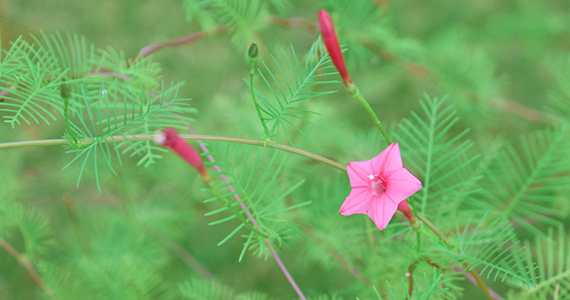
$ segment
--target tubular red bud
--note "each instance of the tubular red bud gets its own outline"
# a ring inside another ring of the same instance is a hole
[[[338,40],[334,27],[333,23],[327,11],[323,9],[319,13],[319,25],[321,33],[323,37],[324,42],[332,61],[340,75],[345,85],[353,85],[350,77],[347,71],[344,59]]]
[[[419,229],[420,224],[421,224],[412,213],[406,200],[400,202],[397,208],[397,210],[403,213],[407,218],[414,229]]]
[[[161,132],[157,133],[154,137],[155,142],[160,145],[172,151],[197,170],[205,181],[209,182],[210,177],[207,171],[200,155],[198,151],[186,141],[179,137],[177,131],[173,128],[167,128]]]

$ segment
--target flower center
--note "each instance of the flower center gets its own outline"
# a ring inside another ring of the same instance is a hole
[[[385,192],[386,190],[386,182],[382,176],[382,174],[373,174],[369,175],[369,179],[371,179],[371,186],[372,190],[375,195],[379,195]]]

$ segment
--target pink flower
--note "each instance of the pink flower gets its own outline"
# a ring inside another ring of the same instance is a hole
[[[340,208],[340,213],[344,215],[358,214],[367,214],[381,231],[385,228],[398,208],[401,202],[415,193],[422,187],[421,182],[403,167],[398,143],[393,143],[373,159],[368,161],[352,162],[348,164],[347,170],[351,185],[352,190]],[[407,208],[407,205],[402,205],[402,208]]]
[[[177,132],[174,128],[167,128],[163,131],[158,133],[154,136],[154,141],[158,144],[167,148],[176,154],[193,167],[197,170],[205,181],[209,181],[210,177],[205,167],[201,157],[197,150],[184,140],[180,138]]]
[[[319,15],[319,26],[324,42],[332,61],[342,78],[345,85],[352,84],[352,81],[347,71],[344,59],[337,37],[334,26],[330,17],[330,16],[326,10],[320,10]]]

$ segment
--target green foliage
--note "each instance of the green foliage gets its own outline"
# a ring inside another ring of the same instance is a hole
[[[100,86],[103,82],[109,85],[118,77],[127,79],[131,78],[139,82],[143,81],[148,88],[156,88],[158,66],[147,59],[137,59],[128,67],[125,63],[125,59],[111,48],[97,51],[93,45],[88,45],[84,37],[68,34],[64,36],[59,34],[49,36],[41,32],[42,40],[32,35],[33,42],[29,42],[20,37],[12,44],[9,50],[3,50],[4,56],[0,63],[0,69],[3,73],[0,77],[0,91],[8,92],[2,98],[7,100],[0,103],[0,111],[7,112],[3,117],[8,124],[13,128],[18,125],[44,122],[49,125],[64,114],[64,105],[61,93],[61,85],[66,83],[73,97],[87,96],[89,100],[93,101],[97,100]]]
[[[458,267],[477,272],[504,299],[567,299],[570,286],[568,227],[570,84],[568,34],[570,4],[565,1],[396,1],[185,0],[181,3],[143,2],[89,3],[48,0],[0,2],[1,43],[0,68],[0,165],[0,299],[205,299],[260,300],[299,299],[272,255],[277,254],[308,300],[372,299],[485,299],[484,295]],[[318,32],[317,11],[327,8],[335,24],[352,79],[402,151],[404,166],[422,181],[423,188],[407,202],[434,224],[424,221],[417,233],[399,211],[381,232],[366,215],[342,216],[337,211],[351,188],[346,173],[307,156],[287,154],[273,148],[287,144],[341,163],[370,159],[387,147],[363,109],[344,92],[333,94],[334,89],[343,89]],[[170,126],[184,132],[254,137],[256,145],[240,146],[232,137],[223,142],[200,142],[211,150],[203,155],[217,191],[230,201],[227,207],[199,191],[204,181],[186,163],[151,141],[154,132]],[[165,48],[148,57],[135,56],[143,46],[168,41],[182,42],[196,31],[204,38],[174,49]],[[259,59],[251,82],[239,80],[249,69],[245,49],[254,39],[259,45]],[[251,87],[259,100],[260,120],[268,129],[262,137],[251,99]],[[42,27],[47,31],[19,38],[22,29]],[[201,113],[196,116],[185,100],[192,95]],[[35,140],[67,147],[40,147]],[[85,35],[61,34],[56,30],[70,30]],[[417,102],[421,94],[439,95]],[[446,245],[436,234],[444,235],[452,246]],[[187,85],[163,83],[167,82],[187,80]],[[185,27],[178,23],[185,17],[191,23]],[[67,162],[70,170],[58,171]]]
[[[237,144],[227,143],[225,148],[221,147],[219,143],[214,144],[203,142],[211,151],[203,154],[204,157],[212,157],[214,161],[205,164],[218,166],[220,170],[210,174],[214,176],[223,176],[224,181],[217,184],[215,188],[225,197],[231,201],[230,205],[236,208],[241,214],[246,214],[248,222],[254,219],[256,228],[265,233],[269,234],[270,240],[274,240],[280,244],[284,230],[283,226],[286,221],[284,214],[290,210],[299,208],[309,203],[307,202],[289,206],[284,206],[284,199],[303,184],[304,180],[299,181],[282,191],[279,183],[281,172],[286,162],[286,157],[276,152],[269,158],[263,156],[262,149],[258,148],[255,154],[251,154],[250,146],[241,147]],[[265,240],[253,232],[250,232],[244,245],[239,260],[241,261],[246,250],[250,248],[259,255],[268,255],[270,250]],[[220,246],[246,226],[242,223],[217,244]],[[237,218],[236,213],[212,222],[209,225],[218,225]],[[205,214],[206,217],[230,211],[226,205]],[[214,197],[203,201],[207,203],[219,200]]]
[[[559,226],[556,236],[553,229],[549,228],[547,235],[536,237],[534,244],[526,243],[527,254],[530,260],[532,246],[535,249],[533,257],[538,263],[538,268],[534,269],[532,273],[533,278],[532,283],[534,287],[529,290],[523,292],[519,295],[519,299],[527,300],[536,299],[570,299],[570,240],[564,230],[564,226]]]
[[[9,201],[5,200],[0,203],[0,218],[3,222],[0,222],[0,238],[4,238],[10,243],[17,243],[19,247],[17,247],[19,252],[31,258],[37,258],[46,254],[52,245],[52,241],[51,237],[52,233],[47,217],[42,212],[32,208],[27,208],[21,204],[15,201]]]
[[[89,98],[85,90],[77,104],[72,102],[71,109],[80,120],[72,124],[73,132],[80,140],[78,144],[71,143],[69,152],[77,154],[68,166],[82,157],[83,162],[77,184],[80,180],[87,162],[92,158],[98,187],[100,190],[98,178],[98,159],[104,161],[111,171],[115,172],[112,165],[112,155],[116,154],[121,165],[120,155],[126,153],[137,154],[143,157],[138,162],[146,166],[154,163],[155,159],[163,157],[155,152],[160,151],[165,152],[162,148],[152,145],[152,141],[138,139],[152,135],[157,130],[168,126],[183,128],[181,124],[188,123],[192,120],[187,115],[192,109],[185,106],[184,99],[178,98],[178,86],[172,86],[168,89],[164,89],[156,96],[144,91],[142,84],[138,92],[132,83],[129,90],[124,84],[121,91],[116,80],[114,85],[108,90],[103,84],[100,89],[100,95],[96,102],[90,103]]]
[[[409,300],[414,299],[423,300],[432,299],[439,294],[444,292],[448,290],[448,288],[439,288],[443,285],[449,281],[449,279],[443,279],[443,274],[437,273],[437,268],[433,268],[431,279],[428,279],[428,275],[425,273],[423,273],[423,282],[418,280],[417,281],[417,276],[413,275],[413,280],[415,284],[412,290],[412,297],[410,297],[410,291],[407,286],[407,280],[402,279],[403,288],[406,294],[405,299]],[[390,283],[386,281],[387,292],[392,300],[401,299],[396,297]],[[383,299],[377,289],[373,287],[379,300]]]
[[[567,154],[568,142],[568,126],[563,124],[556,128],[532,132],[530,134],[521,136],[519,144],[521,150],[517,151],[514,145],[505,143],[489,164],[489,168],[484,173],[485,179],[480,182],[480,197],[475,197],[475,202],[473,206],[480,210],[489,211],[518,223],[525,228],[532,231],[536,234],[541,234],[536,225],[524,219],[531,216],[537,221],[551,225],[557,225],[559,220],[568,214],[552,206],[557,197],[557,193],[567,190],[570,177],[568,172],[570,160]]]
[[[288,8],[289,4],[288,0],[274,0],[268,1],[256,0],[250,1],[228,0],[184,0],[183,5],[186,10],[186,17],[187,21],[197,20],[201,27],[207,30],[212,30],[216,26],[226,26],[232,35],[232,42],[241,49],[251,41],[256,39],[255,34],[266,27],[270,13],[269,6],[272,6],[279,11],[282,12]]]
[[[259,74],[273,96],[274,101],[268,96],[256,89],[256,94],[262,102],[261,109],[263,113],[261,122],[270,128],[269,136],[264,138],[274,139],[279,142],[281,132],[285,133],[288,143],[294,145],[287,128],[291,127],[301,133],[307,135],[294,123],[309,122],[305,119],[307,114],[319,114],[302,106],[304,101],[336,92],[318,90],[320,84],[338,83],[338,80],[328,79],[332,75],[336,76],[336,72],[324,47],[320,38],[311,46],[304,64],[301,64],[294,49],[291,44],[291,56],[282,50],[284,61],[281,65],[276,58],[272,56],[277,71],[272,71],[264,62],[265,72],[259,69]],[[286,63],[286,68],[281,66]]]
[[[473,174],[469,168],[478,160],[478,155],[472,155],[473,142],[464,138],[470,130],[464,130],[450,137],[455,125],[459,119],[452,105],[446,105],[446,98],[431,98],[425,94],[426,100],[420,102],[422,109],[423,117],[412,111],[412,119],[404,119],[398,126],[394,139],[400,143],[404,160],[413,172],[419,174],[424,187],[413,197],[418,201],[417,208],[423,213],[442,215],[449,211],[454,206],[446,206],[452,201],[466,197],[476,189],[475,183],[478,178],[477,174]],[[447,208],[441,209],[444,204]]]
[[[219,282],[215,281],[211,281],[209,282],[199,278],[192,278],[191,280],[186,282],[179,287],[185,299],[200,300],[273,300],[275,299],[263,293],[257,292],[250,292],[236,295],[235,291]]]
[[[485,223],[485,216],[481,221],[476,224],[475,228],[471,229],[471,217],[461,230],[458,222],[457,224],[455,241],[456,251],[452,251],[446,247],[441,245],[428,249],[430,252],[425,254],[426,256],[438,258],[435,262],[461,262],[465,264],[465,270],[470,271],[480,266],[483,268],[478,273],[494,280],[504,281],[506,278],[510,278],[515,283],[519,282],[526,287],[532,286],[532,280],[536,279],[529,276],[535,268],[531,262],[527,262],[527,254],[524,250],[524,248],[519,246],[520,241],[517,238],[510,223],[499,218],[489,224]]]

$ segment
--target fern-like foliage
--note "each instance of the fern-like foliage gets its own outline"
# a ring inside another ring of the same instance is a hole
[[[143,82],[152,89],[158,86],[159,78],[159,67],[148,58],[139,58],[127,67],[125,57],[110,48],[105,50],[97,49],[82,37],[70,34],[64,35],[58,33],[54,35],[47,35],[41,31],[41,38],[31,35],[31,42],[19,37],[7,51],[1,50],[4,54],[0,61],[0,98],[5,101],[0,101],[0,111],[5,112],[4,121],[12,127],[23,124],[42,123],[50,124],[61,117],[64,113],[65,107],[61,94],[62,85],[65,85],[71,95],[86,95],[94,102],[98,97],[98,92],[103,81],[109,87],[117,77],[124,79],[128,82],[132,78],[137,82]]]
[[[48,220],[42,212],[32,208],[26,207],[15,201],[7,201],[0,201],[0,237],[13,244],[13,241],[23,241],[22,249],[17,249],[21,254],[31,258],[35,258],[45,254],[52,244],[51,238],[51,232]]]
[[[538,264],[538,268],[532,271],[532,275],[534,278],[531,282],[535,287],[517,294],[517,299],[525,300],[558,299],[570,299],[570,239],[564,230],[564,226],[559,226],[557,234],[555,236],[553,228],[549,228],[547,236],[542,236],[536,237],[534,244],[528,243],[526,247],[529,259],[532,253],[531,248],[535,249],[533,256]]]
[[[104,220],[108,227],[84,223],[89,229],[89,243],[93,250],[91,255],[85,256],[80,252],[73,251],[76,239],[72,238],[60,250],[67,254],[56,261],[47,261],[41,265],[42,277],[61,300],[84,299],[88,300],[103,299],[115,300],[124,299],[155,299],[164,300],[173,299],[173,289],[165,281],[160,271],[164,266],[166,262],[152,259],[158,256],[166,254],[148,234],[140,229],[137,225],[120,218],[116,215],[103,213],[100,206],[91,208],[98,210],[98,217]],[[106,246],[103,241],[110,243],[115,247]]]
[[[477,272],[481,275],[496,280],[504,281],[507,278],[511,278],[512,282],[519,283],[527,287],[531,286],[534,279],[530,277],[535,267],[533,263],[528,260],[528,256],[515,234],[511,224],[507,221],[502,221],[502,218],[498,218],[489,224],[485,222],[486,215],[472,228],[471,217],[468,221],[461,229],[458,221],[457,226],[455,240],[455,251],[442,245],[435,245],[427,250],[426,256],[437,258],[434,262],[461,262],[465,264],[465,270],[469,271],[478,267],[483,267]]]
[[[284,224],[287,220],[281,217],[283,213],[307,204],[307,202],[291,206],[284,206],[284,199],[304,183],[304,179],[289,187],[284,191],[280,190],[279,176],[285,165],[286,157],[275,151],[269,159],[262,154],[262,148],[258,148],[254,154],[251,153],[251,146],[244,146],[228,144],[222,148],[219,143],[214,144],[203,142],[212,152],[203,153],[204,157],[211,156],[215,162],[206,162],[206,164],[216,166],[221,170],[209,174],[213,176],[219,175],[226,179],[227,183],[215,180],[220,183],[216,187],[240,213],[246,216],[248,221],[255,218],[255,227],[269,235],[270,239],[280,243]],[[241,260],[247,249],[252,248],[260,255],[268,253],[268,247],[264,239],[252,232],[248,235],[239,259]],[[237,234],[246,225],[241,223],[221,241],[218,245],[225,243],[228,239]],[[238,218],[236,214],[232,214],[217,221],[211,222],[210,225],[221,224]],[[205,214],[211,216],[229,211],[229,207],[225,206]],[[218,198],[210,198],[204,202],[215,202]]]
[[[191,280],[186,282],[180,286],[180,290],[185,299],[200,300],[274,300],[276,299],[260,292],[250,292],[241,294],[237,294],[234,290],[217,281],[206,281],[200,278],[192,278]]]
[[[444,279],[442,274],[437,271],[437,268],[433,268],[433,272],[429,280],[427,273],[423,273],[423,282],[418,280],[417,281],[417,276],[413,275],[414,286],[412,290],[412,295],[410,298],[410,292],[408,286],[407,279],[402,278],[403,290],[405,290],[405,299],[408,300],[416,299],[419,300],[426,300],[431,299],[435,296],[448,290],[448,288],[441,288],[442,284],[443,285],[450,280],[448,279]],[[387,293],[390,297],[390,299],[394,300],[398,299],[395,294],[393,289],[388,281],[386,281],[386,285]],[[379,291],[374,287],[373,287],[379,300],[383,300],[383,299]]]
[[[182,128],[183,124],[193,121],[187,114],[194,112],[178,95],[178,85],[173,85],[167,89],[163,88],[156,98],[140,84],[137,91],[133,83],[128,90],[124,83],[121,90],[116,79],[114,83],[109,90],[102,84],[97,101],[91,102],[86,90],[84,88],[81,99],[76,102],[71,102],[70,109],[75,115],[79,119],[71,124],[72,132],[78,139],[77,144],[70,140],[70,153],[77,154],[66,167],[70,165],[82,157],[83,161],[78,180],[79,183],[85,167],[90,160],[93,164],[97,184],[99,188],[98,171],[98,163],[104,163],[114,172],[112,160],[115,153],[121,165],[121,154],[129,153],[133,155],[137,154],[142,156],[138,164],[149,165],[162,156],[156,152],[166,151],[152,144],[149,139],[141,140],[136,135],[143,135],[150,136],[157,130],[168,126]]]
[[[299,60],[292,45],[289,56],[283,49],[283,63],[279,62],[276,57],[272,56],[275,66],[273,72],[268,65],[264,63],[265,71],[259,70],[259,75],[266,84],[268,93],[274,97],[272,101],[270,96],[266,96],[263,90],[256,89],[256,94],[261,101],[261,108],[263,115],[261,122],[266,124],[269,129],[269,138],[274,138],[278,143],[282,132],[290,143],[294,146],[288,131],[288,126],[304,134],[306,134],[298,127],[297,122],[308,122],[302,114],[318,114],[301,106],[302,101],[332,93],[336,91],[324,91],[311,89],[318,85],[338,82],[338,80],[328,79],[329,76],[337,74],[333,66],[330,62],[330,58],[324,48],[320,37],[311,47],[303,64]]]
[[[445,213],[444,205],[458,199],[462,199],[474,192],[476,188],[474,184],[478,177],[470,168],[477,159],[478,155],[472,155],[471,149],[474,143],[464,138],[469,130],[463,130],[452,138],[448,138],[459,118],[452,106],[447,104],[445,98],[431,98],[425,95],[426,99],[420,102],[422,109],[422,116],[412,111],[412,118],[403,120],[398,126],[393,139],[400,143],[404,162],[411,171],[420,175],[423,187],[414,197],[418,203],[419,210],[423,213],[435,211],[438,215]]]
[[[553,203],[557,198],[557,194],[564,190],[567,190],[570,183],[569,162],[567,151],[569,145],[567,125],[562,124],[559,128],[538,131],[521,136],[520,143],[521,152],[516,151],[513,145],[506,143],[490,163],[484,178],[480,183],[481,189],[478,196],[473,198],[474,209],[491,210],[495,214],[500,215],[517,223],[536,234],[541,234],[534,224],[526,218],[531,217],[536,221],[556,226],[558,223],[557,218],[562,218],[568,214],[554,208]]]
[[[570,121],[570,85],[567,83],[570,82],[570,72],[568,71],[570,66],[570,56],[563,57],[559,57],[552,59],[551,64],[555,72],[554,76],[556,87],[550,93],[547,104],[547,110],[563,118],[566,122]]]
[[[272,6],[280,11],[286,10],[289,5],[287,0],[273,0],[269,1],[255,0],[251,1],[229,0],[184,0],[183,4],[186,11],[186,17],[187,21],[197,20],[203,28],[207,30],[212,28],[217,25],[222,25],[228,28],[232,35],[232,41],[238,48],[242,49],[248,45],[252,40],[256,39],[255,34],[267,26],[270,13],[269,6]]]

